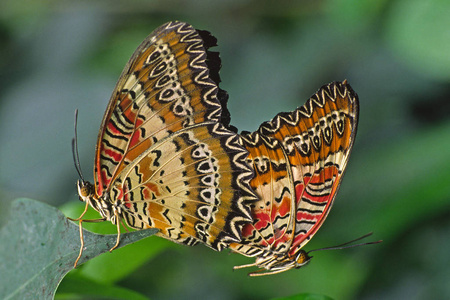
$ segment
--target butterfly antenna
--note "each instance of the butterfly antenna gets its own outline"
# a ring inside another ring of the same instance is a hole
[[[371,232],[369,233],[364,235],[360,237],[350,241],[336,246],[317,249],[312,250],[307,252],[307,254],[311,253],[312,252],[326,250],[335,250],[351,248],[357,247],[365,245],[375,244],[383,242],[380,240],[372,242],[361,243],[352,245],[348,245],[350,244],[361,240],[373,234],[373,232]]]
[[[82,181],[85,181],[82,173],[81,168],[78,150],[77,137],[77,123],[78,109],[76,109],[75,112],[75,121],[74,132],[75,134],[73,139],[72,137],[72,151],[74,163],[76,169],[78,174]]]

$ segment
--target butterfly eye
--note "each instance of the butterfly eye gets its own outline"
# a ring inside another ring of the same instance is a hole
[[[296,261],[296,268],[299,268],[303,266],[309,262],[312,257],[308,256],[308,255],[305,251],[301,250],[297,256]]]
[[[80,180],[77,181],[78,193],[80,201],[85,202],[85,198],[89,197],[92,193],[92,185],[87,182]]]

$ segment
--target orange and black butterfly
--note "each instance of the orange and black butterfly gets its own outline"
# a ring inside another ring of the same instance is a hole
[[[246,163],[248,152],[240,143],[238,135],[221,125],[222,106],[217,97],[218,89],[220,61],[218,54],[207,49],[216,45],[216,39],[207,32],[196,30],[186,23],[171,22],[161,26],[146,38],[134,53],[124,69],[116,85],[103,118],[96,145],[94,174],[94,185],[82,179],[77,182],[79,198],[87,204],[84,213],[78,218],[81,232],[82,217],[90,206],[99,212],[102,220],[110,221],[117,226],[118,235],[117,242],[113,249],[119,244],[121,222],[134,229],[155,228],[159,229],[158,235],[178,243],[194,245],[200,242],[216,250],[221,250],[233,242],[240,242],[242,225],[252,222],[250,210],[246,202],[256,200],[255,194],[248,184],[253,175],[251,168]]]
[[[326,219],[337,193],[354,142],[358,120],[358,97],[346,81],[325,85],[302,106],[290,113],[279,113],[273,120],[263,123],[256,132],[237,134],[237,129],[229,125],[230,116],[226,106],[228,95],[218,87],[221,62],[218,53],[209,50],[217,41],[208,32],[197,30],[183,22],[170,22],[155,30],[137,49],[126,66],[114,90],[101,125],[96,148],[93,185],[82,178],[77,182],[79,198],[86,203],[85,212],[79,217],[80,233],[84,215],[90,205],[101,214],[101,221],[110,221],[117,226],[118,235],[115,247],[120,243],[120,223],[135,229],[157,228],[161,237],[187,245],[202,243],[216,250],[227,248],[244,255],[257,258],[255,263],[235,268],[255,266],[260,268],[254,275],[274,274],[305,265],[311,259],[302,248],[314,235]]]
[[[234,268],[239,268],[255,266],[261,268],[258,272],[250,273],[254,276],[278,273],[294,268],[298,268],[309,262],[310,258],[302,248],[314,235],[321,226],[329,213],[339,187],[354,142],[358,120],[358,97],[346,81],[332,83],[324,86],[303,105],[292,112],[279,114],[270,121],[263,123],[256,132],[241,134],[241,144],[249,151],[248,164],[253,167],[256,176],[249,182],[259,198],[256,203],[251,204],[253,223],[245,225],[242,232],[242,241],[229,245],[232,250],[247,256],[256,257],[255,263]]]

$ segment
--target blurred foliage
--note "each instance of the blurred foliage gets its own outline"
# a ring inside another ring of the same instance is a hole
[[[61,285],[59,298],[88,297],[87,289],[108,297],[122,289],[154,299],[262,299],[286,297],[308,293],[328,296],[337,299],[450,299],[450,260],[450,171],[450,20],[447,16],[450,2],[443,0],[417,0],[369,1],[347,0],[321,1],[142,1],[48,1],[5,0],[0,3],[0,197],[0,224],[4,224],[10,201],[19,196],[32,197],[63,208],[67,216],[76,217],[82,205],[77,200],[70,142],[73,135],[73,111],[79,109],[79,151],[86,177],[92,171],[95,140],[101,119],[116,80],[133,51],[151,31],[166,21],[179,19],[191,23],[194,27],[211,31],[218,39],[222,62],[222,87],[230,93],[229,107],[233,124],[242,130],[252,130],[281,111],[290,111],[300,105],[322,85],[332,81],[347,79],[360,97],[361,109],[358,133],[351,159],[335,205],[323,227],[306,248],[311,249],[339,244],[373,230],[375,239],[385,239],[382,244],[347,250],[318,252],[308,267],[269,277],[247,278],[245,271],[232,271],[232,266],[249,263],[253,260],[225,251],[218,253],[204,247],[183,247],[155,237],[90,261],[68,275]],[[133,254],[118,252],[133,246]],[[109,230],[93,225],[97,231]]]

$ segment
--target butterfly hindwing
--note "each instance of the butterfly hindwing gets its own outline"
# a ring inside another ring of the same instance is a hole
[[[243,228],[242,232],[243,240],[240,244],[236,243],[231,244],[229,248],[248,256],[256,256],[263,255],[265,249],[271,249],[275,253],[282,254],[289,250],[292,239],[295,216],[294,188],[292,174],[289,165],[287,157],[282,147],[280,142],[272,138],[263,136],[258,132],[254,132],[250,134],[245,134],[241,136],[241,142],[249,152],[247,163],[254,168],[255,176],[251,181],[250,184],[258,196],[258,201],[250,205],[253,219],[253,224],[246,224]]]
[[[245,156],[240,148],[237,135],[231,133],[218,123],[203,123],[177,132],[153,145],[131,163],[127,165],[113,183],[110,196],[122,199],[123,203],[128,209],[122,213],[124,219],[130,227],[140,229],[153,227],[160,229],[159,235],[174,241],[191,245],[201,242],[219,251],[230,242],[240,241],[241,237],[240,233],[242,225],[251,221],[248,209],[240,198],[246,197],[239,186],[240,176],[248,176],[249,171],[244,162]]]

